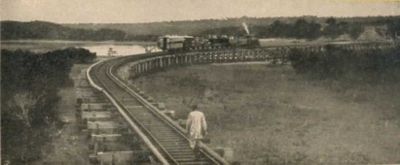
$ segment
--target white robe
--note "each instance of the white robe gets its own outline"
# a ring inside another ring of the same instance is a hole
[[[207,130],[207,126],[204,114],[202,112],[198,111],[193,111],[189,113],[186,125],[186,128],[189,129],[190,137],[192,139],[202,139],[203,137],[203,131],[205,131]]]

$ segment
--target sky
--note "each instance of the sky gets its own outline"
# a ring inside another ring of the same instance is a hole
[[[336,16],[340,17],[363,16],[392,15],[400,15],[400,0],[0,0],[0,19],[5,20],[28,21],[39,20],[60,23],[127,23],[150,22],[182,20],[215,19],[220,19],[245,16],[252,17],[302,16],[304,15],[325,16]]]

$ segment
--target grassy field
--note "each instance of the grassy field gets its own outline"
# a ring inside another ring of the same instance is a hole
[[[134,80],[143,90],[161,102],[165,103],[168,109],[176,110],[178,118],[186,118],[189,111],[188,105],[198,103],[201,109],[205,112],[210,129],[211,146],[220,146],[233,148],[235,152],[235,158],[244,164],[337,164],[400,163],[400,101],[399,84],[381,84],[373,85],[311,80],[295,74],[290,66],[269,66],[265,64],[255,64],[253,65],[218,65],[194,66],[183,68],[176,68],[150,75]]]

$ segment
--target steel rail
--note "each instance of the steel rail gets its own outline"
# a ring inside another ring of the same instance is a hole
[[[105,62],[109,60],[101,60],[92,65],[88,68],[86,72],[86,76],[88,80],[90,85],[96,89],[104,93],[111,102],[114,105],[125,120],[143,141],[147,147],[148,147],[158,160],[164,165],[169,165],[169,163],[165,158],[142,131],[139,127],[139,126],[135,124],[132,120],[126,113],[113,97],[105,90],[95,83],[90,75],[90,73],[93,67]]]
[[[163,157],[166,161],[170,160],[169,164],[170,163],[177,164],[186,162],[187,163],[191,162],[195,164],[207,162],[212,164],[229,164],[214,151],[208,148],[206,145],[202,144],[199,145],[202,150],[203,155],[205,159],[195,160],[182,160],[182,158],[178,158],[179,162],[172,157],[168,152],[174,152],[177,157],[176,153],[171,150],[165,150],[162,146],[157,140],[159,138],[164,139],[162,138],[153,136],[139,120],[135,119],[135,114],[130,114],[125,108],[123,104],[118,101],[117,96],[114,97],[112,93],[119,91],[123,91],[127,94],[132,96],[144,106],[146,111],[155,115],[153,119],[161,121],[167,128],[175,130],[173,135],[181,138],[175,139],[187,144],[189,144],[182,141],[183,139],[188,140],[182,130],[177,130],[177,128],[181,128],[175,123],[166,121],[166,119],[173,121],[164,114],[158,111],[153,110],[157,107],[155,107],[149,102],[148,102],[142,97],[139,99],[132,94],[132,89],[129,88],[129,90],[125,88],[120,84],[127,86],[121,81],[113,74],[112,74],[114,66],[120,67],[121,62],[123,63],[127,61],[125,57],[121,57],[112,62],[101,61],[95,64],[88,69],[87,73],[89,80],[90,84],[97,89],[104,92],[108,98],[112,98],[112,103],[117,106],[117,108],[126,119],[130,117],[135,124],[138,125],[139,129],[143,129],[142,132],[146,136],[150,135],[149,142],[156,142],[152,145],[157,148],[155,144],[158,144],[159,149],[161,148],[162,150],[158,150],[161,156],[163,150],[165,154]],[[180,151],[180,154],[189,154],[189,151]],[[96,84],[93,78],[96,78],[98,84]],[[144,103],[139,100],[145,100],[148,103]],[[108,80],[112,80],[110,82],[105,84]],[[176,124],[172,127],[171,123]],[[114,92],[108,91],[113,89]],[[92,68],[97,66],[97,68],[95,69]],[[100,87],[101,84],[104,88]],[[92,75],[90,74],[92,70]],[[164,145],[166,144],[164,140]],[[113,88],[117,87],[117,89]],[[165,117],[159,116],[161,115]]]
[[[112,79],[123,88],[128,91],[131,95],[138,99],[139,103],[140,102],[148,108],[153,114],[158,115],[161,120],[163,120],[170,126],[175,130],[184,138],[189,142],[189,139],[185,136],[186,130],[184,129],[178,124],[169,117],[163,113],[160,112],[157,107],[156,107],[149,102],[139,94],[133,90],[127,85],[119,78],[113,74],[112,74],[114,67],[113,69],[113,66],[109,68],[110,77],[112,75]],[[209,158],[214,160],[219,164],[228,165],[229,163],[213,150],[201,142],[200,141],[199,146],[203,151],[203,153],[207,155]]]
[[[150,112],[156,115],[167,124],[172,128],[179,134],[187,141],[189,142],[189,139],[185,136],[186,130],[184,129],[169,117],[163,113],[160,112],[157,107],[156,107],[149,102],[139,94],[133,90],[121,80],[116,76],[112,73],[114,68],[111,66],[108,71],[113,81],[114,81],[120,86],[126,90],[140,102],[146,107],[150,110]],[[215,161],[215,163],[226,165],[230,164],[213,150],[201,142],[200,141],[199,146],[203,151],[204,154],[211,159]]]
[[[155,135],[154,135],[138,120],[137,120],[135,116],[131,115],[129,115],[139,126],[141,128],[150,136],[161,149],[170,159],[174,164],[178,164],[178,161],[175,160],[161,144],[157,139]],[[107,69],[107,73],[106,73],[109,79],[111,80],[124,90],[127,90],[124,87],[117,83],[120,83],[114,79],[115,76],[111,73],[110,69]],[[113,65],[109,68],[112,68],[116,65]],[[139,99],[138,101],[140,102]]]

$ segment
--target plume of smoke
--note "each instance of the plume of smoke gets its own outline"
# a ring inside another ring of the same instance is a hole
[[[247,24],[244,22],[243,21],[242,26],[243,26],[245,31],[246,31],[247,35],[251,35],[250,34]]]

